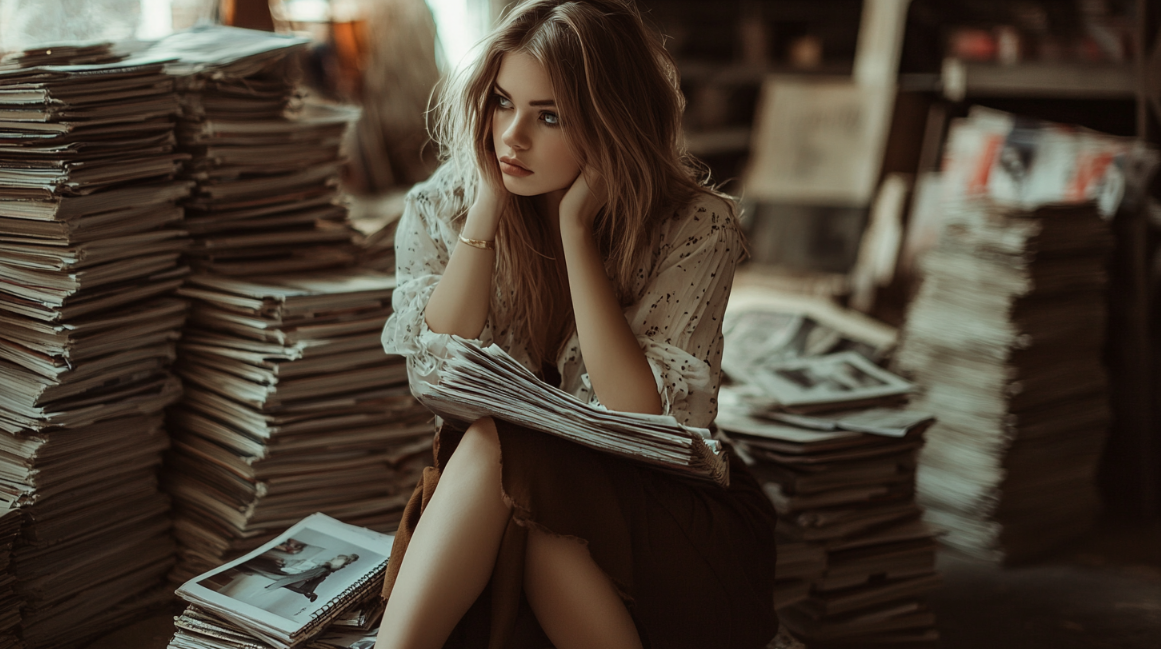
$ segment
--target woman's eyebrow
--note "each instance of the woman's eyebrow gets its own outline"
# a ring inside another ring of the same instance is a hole
[[[554,99],[544,99],[540,100],[536,100],[528,102],[529,105],[534,106],[555,106],[555,103]],[[510,99],[511,95],[498,84],[494,84],[495,89],[497,90],[506,97]]]

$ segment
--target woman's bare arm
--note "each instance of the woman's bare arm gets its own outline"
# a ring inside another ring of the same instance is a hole
[[[452,250],[448,264],[429,300],[425,312],[426,325],[434,332],[457,335],[469,339],[478,338],[488,317],[496,253],[494,249],[483,249],[458,242]],[[480,177],[476,199],[468,212],[462,234],[465,238],[490,241],[495,239],[499,215],[499,195],[484,179]]]
[[[661,412],[662,404],[653,373],[635,336],[624,316],[613,286],[606,273],[592,230],[593,221],[604,201],[589,188],[588,182],[582,173],[562,201],[560,208],[560,226],[578,335],[586,366],[594,391],[602,404],[611,410],[656,414]]]

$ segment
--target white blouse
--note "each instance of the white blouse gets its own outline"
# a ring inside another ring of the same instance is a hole
[[[652,255],[637,273],[633,288],[636,298],[623,312],[645,354],[662,397],[663,413],[688,426],[708,427],[716,415],[723,341],[722,320],[736,266],[744,254],[743,238],[729,205],[722,198],[706,193],[664,220],[655,232]],[[450,335],[431,332],[425,321],[425,307],[448,262],[460,232],[451,220],[470,205],[472,188],[457,180],[452,164],[445,164],[428,180],[415,186],[408,194],[395,239],[397,286],[392,297],[393,311],[383,330],[382,341],[386,353],[406,355],[411,384],[439,382],[440,361]],[[482,346],[497,344],[529,370],[538,372],[510,320],[510,296],[497,287],[492,310],[476,342]],[[600,406],[586,371],[578,336],[574,333],[555,362],[562,379],[561,388],[585,402]]]

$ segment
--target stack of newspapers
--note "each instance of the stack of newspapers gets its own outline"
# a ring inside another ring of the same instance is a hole
[[[737,355],[740,342],[761,340],[765,364],[746,362],[747,376],[735,370],[732,384],[721,389],[717,423],[763,487],[778,512],[779,567],[786,552],[795,558],[790,572],[779,572],[776,606],[786,627],[813,647],[859,647],[897,643],[926,647],[938,641],[934,617],[923,599],[941,580],[935,569],[935,542],[914,499],[915,458],[932,417],[905,404],[913,385],[870,361],[864,354],[891,348],[884,326],[866,326],[859,316],[795,301],[743,294],[736,303],[732,297],[724,326],[726,337],[724,356]],[[821,566],[811,569],[806,548],[822,555]],[[811,315],[827,313],[825,326]]]
[[[382,611],[381,593],[393,536],[342,523],[319,512],[307,517],[247,554],[192,578],[176,591],[190,606],[175,620],[176,632],[168,647],[175,649],[288,649],[295,646],[311,649],[359,649],[372,647]]]
[[[221,26],[205,26],[167,36],[148,50],[155,55],[179,59],[167,69],[176,79],[182,110],[177,132],[181,150],[192,157],[186,164],[184,177],[197,183],[186,206],[186,226],[193,240],[189,255],[195,269],[233,275],[267,274],[351,265],[357,255],[337,184],[343,159],[339,149],[348,125],[359,117],[356,109],[312,104],[303,109],[294,102],[296,57],[310,41],[302,38]]]
[[[809,596],[812,583],[825,573],[827,556],[825,548],[817,544],[806,542],[792,542],[782,539],[777,543],[776,552],[775,587],[775,609],[780,610],[806,600]]]
[[[923,261],[923,286],[913,302],[903,332],[898,365],[923,387],[921,407],[940,412],[940,422],[930,430],[918,472],[919,497],[930,521],[947,531],[944,542],[969,554],[994,561],[1015,560],[1044,551],[1089,529],[1099,508],[1094,478],[1109,426],[1108,390],[1103,362],[1106,317],[1106,270],[1113,243],[1108,223],[1103,218],[1121,197],[1107,194],[1125,183],[1116,179],[1122,158],[1131,157],[1130,143],[1046,124],[1017,125],[997,114],[983,113],[955,124],[949,137],[949,160],[956,169],[993,167],[987,183],[973,186],[953,175],[942,209],[943,230],[937,246]],[[1029,166],[1018,174],[979,151],[1002,134],[997,153]],[[1104,165],[1087,171],[1095,177],[1069,181],[1082,186],[1058,186],[1049,180],[1070,178],[1066,162],[1081,170],[1098,157]]]
[[[940,583],[935,567],[935,543],[931,531],[920,519],[921,511],[914,501],[915,454],[922,442],[923,415],[915,414],[916,423],[896,429],[893,436],[840,429],[838,420],[828,420],[832,430],[821,430],[823,418],[815,417],[820,425],[814,430],[779,422],[768,413],[752,413],[724,403],[717,424],[729,435],[779,512],[778,551],[799,554],[803,545],[825,553],[824,568],[799,580],[806,583],[785,583],[778,594],[790,601],[776,602],[783,623],[810,646],[863,646],[895,642],[922,645],[936,641],[934,617],[922,597]],[[779,574],[781,580],[792,575]]]
[[[484,348],[453,336],[449,342],[438,385],[421,384],[417,396],[425,406],[448,420],[469,423],[483,416],[493,416],[597,450],[685,476],[726,484],[729,479],[727,458],[719,443],[708,430],[680,425],[673,417],[610,411],[584,403],[570,394],[543,382],[496,345]]]
[[[11,569],[12,548],[21,529],[22,517],[20,511],[7,505],[0,505],[0,649],[14,649],[21,646],[17,628],[20,621],[20,610],[23,603],[15,590],[15,579]]]
[[[27,647],[73,647],[168,599],[164,579],[174,560],[167,499],[158,489],[156,471],[168,442],[161,410],[179,396],[180,384],[169,370],[187,307],[171,295],[188,271],[180,259],[186,240],[177,201],[188,194],[190,183],[174,178],[187,154],[175,152],[174,117],[178,110],[172,79],[163,72],[164,57],[117,55],[105,46],[79,52],[67,48],[15,57],[0,73],[0,501],[21,510],[26,524],[12,554],[11,574],[24,605],[19,633]]]
[[[394,276],[367,270],[337,270],[294,276],[244,279],[195,273],[180,293],[192,300],[191,317],[179,349],[179,370],[186,387],[181,402],[170,411],[173,445],[168,461],[166,488],[174,496],[180,560],[173,578],[183,580],[255,547],[309,512],[322,511],[349,522],[384,530],[393,529],[430,455],[433,426],[431,414],[411,397],[403,358],[382,353],[380,333],[389,314]]]

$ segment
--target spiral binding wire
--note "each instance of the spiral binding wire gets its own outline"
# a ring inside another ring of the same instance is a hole
[[[298,638],[304,635],[308,635],[335,618],[345,609],[346,605],[358,601],[376,586],[381,587],[386,574],[387,560],[383,560],[373,571],[366,574],[336,597],[332,599],[316,611],[310,613],[313,619],[297,631],[291,634],[291,638]]]

